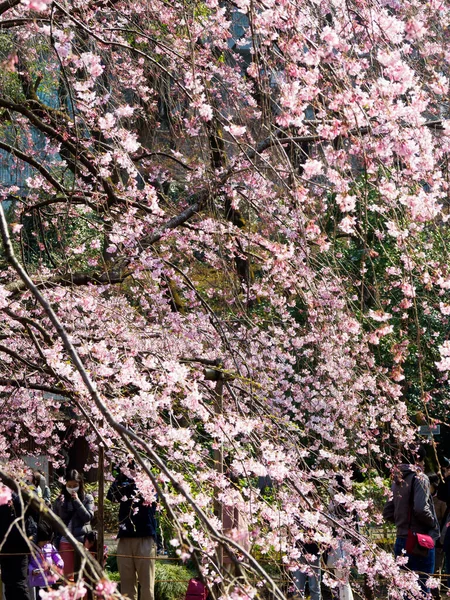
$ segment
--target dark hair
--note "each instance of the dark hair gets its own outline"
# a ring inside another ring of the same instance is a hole
[[[84,485],[84,481],[82,476],[77,470],[73,469],[67,472],[66,476],[65,481],[75,481],[79,484],[79,488],[78,495],[81,500],[83,500],[85,496]],[[63,488],[63,493],[66,500],[70,500],[71,496],[68,492],[65,484]]]
[[[41,479],[41,474],[38,472],[40,471],[33,471],[32,476],[32,482],[35,487],[40,487]]]
[[[430,485],[435,486],[433,487],[438,488],[439,484],[439,478],[437,474],[435,473],[429,473],[428,476],[430,483]]]
[[[97,531],[93,530],[88,532],[87,532],[84,537],[84,542],[88,542],[91,544],[96,544],[98,541],[98,536]]]
[[[410,464],[415,464],[419,462],[423,462],[427,455],[427,450],[425,444],[416,444],[410,446],[405,449],[403,454],[406,462]]]
[[[51,542],[53,535],[53,530],[51,524],[42,517],[41,518],[37,527],[36,538],[36,543],[41,542]]]
[[[421,444],[420,444],[417,450],[417,461],[424,461],[427,455],[427,450],[425,445]]]

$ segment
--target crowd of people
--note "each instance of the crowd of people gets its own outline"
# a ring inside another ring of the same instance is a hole
[[[441,576],[441,589],[447,591],[449,587],[450,573],[450,461],[445,458],[441,460],[443,477],[439,478],[436,473],[425,474],[426,447],[420,446],[416,452],[406,458],[393,474],[392,491],[392,498],[385,506],[383,514],[386,521],[394,523],[396,528],[395,556],[407,556],[406,568],[418,574],[420,586],[423,592],[429,593],[428,580],[430,575]],[[438,588],[432,592],[439,598],[440,593]]]
[[[69,470],[57,499],[51,505],[50,490],[42,472],[34,471],[29,482],[29,489],[48,506],[52,506],[53,511],[65,525],[65,534],[61,535],[52,526],[44,511],[38,512],[18,494],[13,493],[10,503],[0,506],[0,538],[3,542],[0,557],[1,574],[6,600],[38,600],[40,590],[58,587],[63,582],[77,581],[80,576],[80,552],[73,546],[82,545],[89,552],[97,556],[97,536],[93,528],[94,510],[94,497],[86,492],[82,475],[77,470]],[[392,473],[392,497],[384,506],[383,516],[386,521],[394,523],[396,527],[395,555],[408,558],[404,568],[418,573],[418,581],[423,592],[429,593],[428,580],[430,575],[443,573],[442,578],[445,587],[450,577],[450,460],[443,459],[443,479],[434,474],[425,475],[425,447],[421,446],[409,455]],[[119,471],[107,494],[110,501],[119,503],[119,519],[117,559],[122,591],[130,600],[136,600],[139,581],[141,600],[154,600],[156,541],[157,537],[156,498],[151,502],[143,498],[136,486],[134,462],[130,459]],[[335,593],[337,600],[354,600],[347,571],[343,567],[346,563],[345,544],[336,530],[336,543],[329,548],[321,549],[314,540],[313,532],[305,531],[303,539],[297,542],[300,550],[298,565],[292,574],[296,598],[304,598],[307,584],[312,600],[321,600],[321,564],[335,575],[337,583]],[[346,493],[343,479],[337,475],[335,486],[330,492],[329,513],[338,521],[349,516],[342,504],[334,501],[335,496]],[[237,528],[235,509],[229,526]]]
[[[396,525],[396,537],[394,549],[395,556],[402,556],[408,558],[404,568],[417,573],[419,585],[422,591],[429,594],[428,580],[432,574],[441,577],[441,587],[433,590],[433,595],[439,599],[442,590],[450,591],[450,460],[443,458],[440,463],[443,467],[441,479],[436,473],[425,474],[426,447],[421,445],[406,454],[402,463],[397,466],[392,475],[392,497],[386,504],[383,511],[383,519]],[[322,600],[321,585],[322,565],[334,574],[338,583],[335,593],[336,600],[354,600],[347,573],[340,568],[345,562],[345,545],[340,538],[332,549],[320,548],[305,531],[307,541],[299,543],[301,554],[298,568],[293,572],[292,577],[295,589],[293,599],[304,599],[307,585],[312,600]],[[343,505],[335,504],[331,501],[330,513],[338,517]],[[337,476],[337,490],[343,492],[342,481]],[[403,600],[408,600],[407,592]]]
[[[24,502],[24,498],[13,491],[10,503],[0,506],[0,538],[3,542],[0,563],[5,600],[32,600],[40,598],[39,593],[40,589],[50,589],[58,586],[64,577],[67,581],[74,580],[78,569],[75,559],[77,554],[69,540],[58,535],[44,511],[40,510],[29,502]],[[52,506],[54,513],[60,517],[67,528],[77,541],[89,548],[89,537],[92,533],[92,522],[94,515],[94,504],[92,495],[84,493],[83,478],[77,471],[73,470],[68,473],[60,495]],[[28,484],[29,491],[44,502],[47,506],[51,506],[50,490],[42,472],[33,471]]]
[[[0,507],[0,539],[3,543],[0,555],[1,576],[6,600],[39,600],[39,590],[56,588],[64,583],[76,581],[84,575],[80,571],[81,563],[80,552],[74,547],[78,544],[97,557],[97,534],[93,528],[94,510],[94,497],[85,491],[83,476],[77,470],[69,470],[59,495],[51,505],[50,490],[42,472],[34,471],[30,478],[28,489],[49,506],[65,525],[66,533],[61,535],[46,516],[45,511],[38,510],[16,493],[12,493],[11,502]],[[108,498],[113,502],[119,502],[118,561],[122,592],[132,600],[136,600],[138,579],[140,586],[142,600],[154,600],[155,561],[156,549],[156,502],[146,503],[138,491],[133,478],[134,464],[129,461],[119,473],[108,493]],[[104,550],[101,555],[104,563]]]

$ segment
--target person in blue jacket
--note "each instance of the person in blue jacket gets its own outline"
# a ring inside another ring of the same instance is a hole
[[[137,595],[136,584],[138,579],[141,589],[140,600],[154,600],[155,567],[156,549],[156,501],[150,504],[146,503],[140,494],[132,476],[135,466],[133,461],[129,461],[127,468],[121,470],[109,489],[107,496],[108,500],[120,503],[119,510],[119,522],[117,556],[121,585],[121,593],[128,596],[129,600],[135,600]]]

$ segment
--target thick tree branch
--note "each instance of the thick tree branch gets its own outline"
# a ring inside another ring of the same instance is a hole
[[[45,167],[37,161],[23,152],[4,142],[0,141],[0,148],[6,151],[12,155],[27,163],[36,169],[55,189],[62,193],[66,193],[66,191],[62,185],[57,181]]]
[[[12,319],[21,323],[24,324],[30,325],[39,331],[47,344],[52,345],[52,339],[44,328],[38,323],[34,320],[29,317],[18,315],[8,308],[3,308],[2,311]]]
[[[179,159],[168,153],[155,151],[156,152],[145,152],[132,158],[133,162],[138,162],[145,159],[150,158],[154,156],[162,156],[172,160],[184,168],[188,170],[194,170],[193,168],[185,163]]]
[[[0,98],[0,107],[5,108],[23,115],[36,127],[51,138],[57,140],[65,148],[70,152],[74,159],[79,161],[94,178],[96,181],[100,182],[111,203],[115,203],[117,199],[112,185],[104,178],[100,176],[97,168],[94,164],[93,158],[84,150],[81,150],[78,144],[70,139],[65,133],[61,133],[56,129],[57,125],[52,118],[50,112],[41,103],[34,101],[29,101],[25,104],[15,103],[4,98]],[[34,112],[34,109],[43,114],[52,122],[53,126],[46,123]]]
[[[21,0],[4,0],[4,1],[0,3],[0,16],[10,9],[20,4]]]
[[[0,377],[0,386],[16,388],[21,389],[21,388],[26,389],[46,392],[46,393],[69,397],[71,397],[69,393],[56,387],[40,384],[32,383],[28,380],[19,380],[11,378]]]
[[[48,372],[47,369],[42,366],[31,362],[21,355],[12,350],[4,345],[0,344],[0,353],[3,353],[33,369],[44,372]]]
[[[28,23],[33,23],[37,22],[42,23],[50,23],[50,19],[46,18],[32,17],[34,18],[19,18],[0,20],[0,30],[4,29],[8,29],[16,27],[20,27]]]

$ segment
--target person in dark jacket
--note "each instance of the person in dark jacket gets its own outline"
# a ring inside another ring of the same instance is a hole
[[[93,496],[85,493],[83,478],[77,470],[71,470],[67,475],[66,482],[62,490],[61,496],[55,501],[53,510],[58,515],[75,538],[82,544],[86,533],[92,530],[91,522],[94,515],[94,503]],[[73,546],[64,535],[59,542],[58,549],[64,562],[64,576],[68,579],[72,579],[79,569],[78,558],[75,554]]]
[[[26,508],[24,512],[21,500],[16,493],[12,493],[12,497],[9,503],[0,506],[0,544],[3,543],[0,554],[1,577],[6,600],[30,600],[28,584],[28,559],[30,544],[29,538],[33,535],[35,528],[35,520],[30,510]]]
[[[439,483],[437,497],[442,501],[446,503],[447,511],[442,527],[441,536],[440,540],[442,544],[445,558],[444,561],[444,567],[442,571],[446,576],[442,580],[442,585],[448,587],[450,583],[450,579],[449,575],[450,571],[450,528],[449,524],[450,516],[450,460],[445,457],[440,460],[444,481]]]
[[[443,546],[443,539],[442,535],[445,527],[447,514],[447,504],[439,498],[437,493],[439,485],[439,476],[435,473],[429,473],[428,476],[430,483],[430,491],[434,506],[436,515],[440,527],[441,537],[436,541],[435,552],[435,567],[434,574],[441,574],[445,557]],[[433,590],[433,597],[439,597],[438,590]]]
[[[132,475],[134,471],[134,464],[131,460],[125,469],[120,472],[108,491],[107,498],[113,502],[120,502],[119,511],[119,523],[117,555],[117,559],[121,583],[121,593],[128,596],[129,600],[136,600],[136,575],[141,587],[140,600],[154,600],[155,565],[156,549],[156,502],[147,504],[139,493]]]
[[[386,503],[383,512],[384,519],[395,524],[397,529],[397,535],[394,552],[396,556],[402,555],[406,548],[406,542],[409,528],[414,532],[430,535],[435,542],[440,537],[440,530],[430,490],[429,478],[423,473],[426,451],[424,447],[420,446],[416,454],[411,457],[415,464],[400,464],[393,476],[392,490],[393,498]],[[429,550],[426,557],[405,554],[408,558],[407,569],[420,573],[419,582],[424,592],[429,593],[426,583],[428,576],[434,574],[435,552],[434,548]]]

